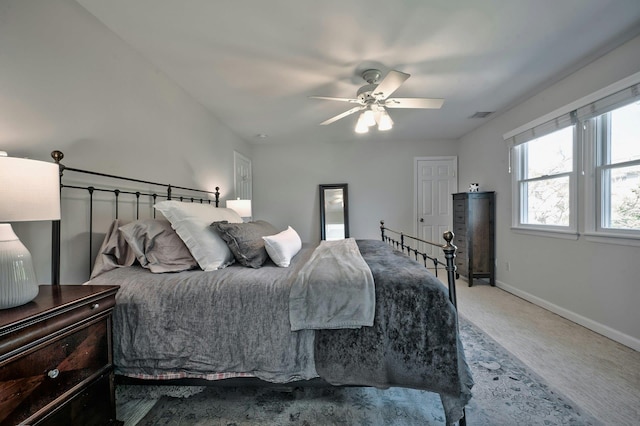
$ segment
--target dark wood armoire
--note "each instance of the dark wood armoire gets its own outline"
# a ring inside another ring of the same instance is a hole
[[[495,286],[495,192],[468,192],[453,194],[453,228],[455,236],[454,243],[457,247],[456,258],[457,274],[467,278],[470,287],[476,279],[487,279],[490,285]]]

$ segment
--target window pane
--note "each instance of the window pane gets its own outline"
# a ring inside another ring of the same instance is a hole
[[[568,176],[563,177],[524,183],[524,189],[523,193],[527,195],[526,208],[524,212],[523,223],[530,224],[561,226],[569,226],[570,222],[570,180]]]
[[[640,102],[636,102],[611,112],[611,164],[627,161],[640,159],[640,126],[637,124],[640,123]]]
[[[568,172],[572,171],[573,167],[573,125],[525,143],[526,154],[527,163],[524,169],[525,174],[523,178],[533,178],[542,176]]]
[[[609,170],[605,175],[605,179],[608,179],[610,190],[610,202],[604,204],[609,206],[609,214],[605,215],[604,228],[629,229],[635,229],[640,230],[640,166],[634,166]]]

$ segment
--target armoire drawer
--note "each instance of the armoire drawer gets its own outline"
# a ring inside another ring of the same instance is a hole
[[[453,203],[454,212],[460,212],[464,213],[466,210],[466,201],[464,200],[454,200]]]
[[[463,250],[466,251],[467,242],[466,241],[466,236],[462,235],[455,234],[453,241],[453,243],[459,250]]]
[[[455,223],[454,221],[453,227],[453,231],[455,236],[458,237],[462,237],[466,238],[466,225],[463,223]]]

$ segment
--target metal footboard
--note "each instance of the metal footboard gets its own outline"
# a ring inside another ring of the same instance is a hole
[[[447,230],[443,235],[446,244],[441,244],[428,241],[419,238],[404,234],[403,232],[393,230],[385,226],[384,221],[380,220],[381,239],[407,255],[413,255],[416,260],[422,260],[426,268],[428,260],[434,263],[436,277],[438,272],[438,266],[442,266],[446,270],[449,293],[449,298],[453,305],[457,308],[457,298],[456,294],[455,273],[456,269],[455,262],[455,254],[457,247],[451,243],[454,236],[453,232]],[[441,248],[444,253],[445,261],[444,263],[436,258],[432,257],[412,246],[407,240]],[[394,234],[395,237],[388,234]]]

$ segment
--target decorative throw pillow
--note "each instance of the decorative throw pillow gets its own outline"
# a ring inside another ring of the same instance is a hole
[[[214,222],[211,225],[219,234],[227,244],[234,256],[237,262],[245,266],[259,269],[268,257],[265,247],[265,243],[262,237],[277,234],[278,230],[268,222],[259,220],[254,222],[242,223]]]
[[[149,219],[141,219],[120,227],[119,229],[141,265],[154,273],[177,272],[191,269],[199,265],[193,257],[184,243],[172,228],[170,222],[165,220]]]
[[[96,257],[90,277],[92,279],[103,273],[113,269],[133,265],[136,259],[135,253],[131,249],[118,228],[125,223],[119,219],[115,219],[111,224],[105,235],[105,237]]]
[[[210,271],[225,267],[234,261],[234,257],[224,240],[209,226],[212,222],[225,220],[231,223],[242,223],[242,219],[235,211],[225,208],[217,208],[213,205],[173,201],[163,201],[156,204],[155,208],[165,216],[203,270]]]
[[[265,248],[272,261],[277,265],[281,267],[288,267],[292,258],[300,251],[302,244],[300,237],[290,225],[287,230],[281,232],[275,235],[263,237],[265,244]]]

